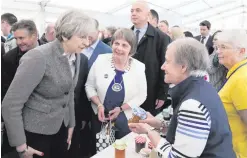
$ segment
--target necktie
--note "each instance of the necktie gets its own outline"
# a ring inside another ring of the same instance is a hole
[[[139,43],[139,36],[140,30],[136,30],[135,34],[136,32],[136,36],[137,44]]]
[[[202,36],[201,43],[204,44],[204,41],[206,37]]]

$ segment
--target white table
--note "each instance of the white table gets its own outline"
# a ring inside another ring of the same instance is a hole
[[[127,147],[125,151],[126,158],[140,158],[141,156],[135,152],[135,137],[139,135],[137,134],[136,134],[132,132],[131,133],[122,138],[126,143],[127,145]],[[102,151],[98,153],[92,157],[90,158],[115,158],[115,149],[112,145],[108,147]],[[161,113],[157,115],[156,118],[161,118],[162,120],[162,115]],[[147,138],[147,140],[146,147],[147,147],[149,140],[146,135],[141,135]]]
[[[127,146],[127,149],[126,147],[125,152],[126,158],[141,158],[141,156],[135,152],[135,137],[139,135],[137,134],[136,134],[132,132],[121,139],[126,142]],[[92,157],[90,158],[115,158],[115,149],[112,145],[110,146],[98,153]],[[146,139],[148,140],[146,144],[146,147],[147,145],[149,141],[150,140]],[[147,137],[144,135],[143,135],[143,136]]]

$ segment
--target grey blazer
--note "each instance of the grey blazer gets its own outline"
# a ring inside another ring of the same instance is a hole
[[[41,46],[29,51],[21,58],[20,63],[15,76],[2,103],[2,113],[6,127],[9,142],[11,146],[17,146],[26,143],[25,130],[35,133],[47,135],[52,135],[58,132],[63,122],[66,127],[75,127],[74,94],[74,90],[77,82],[80,63],[80,59],[79,55],[76,55],[75,67],[76,71],[73,80],[69,63],[67,57],[63,55],[64,51],[61,44],[58,40],[52,42]]]

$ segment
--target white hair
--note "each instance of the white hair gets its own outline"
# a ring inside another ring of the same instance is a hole
[[[187,67],[187,73],[191,75],[200,72],[200,73],[198,74],[202,74],[201,72],[206,72],[209,66],[209,57],[208,52],[205,46],[198,41],[193,38],[185,37],[186,38],[181,38],[176,40],[170,44],[170,46],[174,46],[175,50],[176,50],[174,54],[175,58],[175,62],[180,65],[186,65]]]
[[[224,42],[228,43],[234,47],[239,48],[245,48],[245,57],[247,57],[247,34],[245,30],[237,29],[239,30],[228,30],[218,33],[217,36],[218,41],[223,42]]]
[[[58,18],[57,23],[56,21],[55,28],[56,38],[61,41],[63,41],[63,39],[62,37],[69,39],[74,35],[77,35],[81,37],[88,36],[88,34],[92,32],[96,32],[95,23],[94,19],[91,18],[79,10],[71,10],[69,11],[68,11]]]
[[[145,10],[146,8],[148,12],[150,12],[150,8],[147,1],[143,0],[137,0],[133,3],[132,4],[132,5],[138,3],[140,3],[144,6]]]

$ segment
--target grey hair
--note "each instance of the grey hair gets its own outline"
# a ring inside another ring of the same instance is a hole
[[[184,38],[178,39],[171,43],[169,46],[174,46],[176,50],[174,56],[175,54],[175,62],[180,65],[186,65],[187,67],[187,73],[190,74],[191,74],[196,71],[207,71],[207,70],[209,66],[209,57],[208,52],[205,46],[198,41],[193,38],[188,37]]]
[[[122,29],[118,29],[114,34],[112,37],[111,45],[113,45],[114,41],[117,40],[122,39],[127,41],[127,42],[131,47],[130,54],[128,55],[133,56],[135,54],[136,50],[136,39],[134,34],[132,30],[125,28],[120,28]]]
[[[63,37],[69,39],[74,35],[81,36],[79,37],[84,37],[88,36],[89,33],[97,31],[95,29],[95,23],[94,19],[91,18],[79,10],[71,10],[64,13],[64,14],[60,16],[56,22],[55,27],[56,38],[60,41],[63,41]]]
[[[115,32],[116,32],[117,28],[113,26],[108,26],[110,27],[106,27],[106,31],[107,29],[110,33],[112,37]]]
[[[247,57],[247,34],[245,30],[227,30],[222,32],[221,32],[217,34],[218,41],[224,42],[228,43],[234,47],[239,48],[245,48],[246,52],[245,50],[245,57]]]

